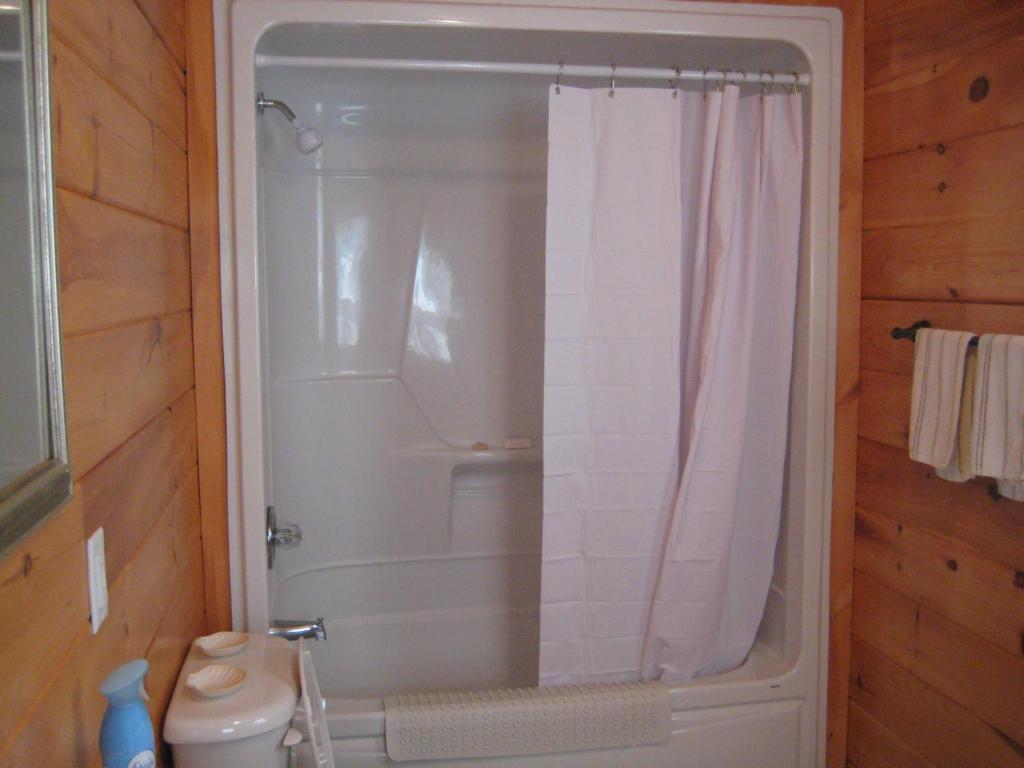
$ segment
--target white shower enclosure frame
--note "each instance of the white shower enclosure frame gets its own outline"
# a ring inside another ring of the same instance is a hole
[[[783,42],[800,50],[808,63],[811,84],[805,89],[806,157],[800,276],[788,465],[787,510],[800,520],[798,545],[801,561],[792,576],[800,582],[798,604],[786,607],[799,631],[798,652],[782,673],[756,681],[750,692],[723,693],[728,686],[713,683],[684,686],[673,690],[673,710],[770,700],[765,689],[777,691],[775,700],[802,699],[813,709],[800,735],[800,765],[824,765],[826,714],[829,546],[831,505],[840,139],[841,14],[835,9],[693,2],[652,2],[645,0],[517,0],[513,3],[482,0],[466,3],[339,0],[214,0],[215,13],[221,228],[222,297],[227,411],[229,536],[233,617],[236,628],[263,632],[270,620],[265,538],[264,400],[261,361],[261,308],[258,242],[256,67],[257,42],[269,28],[286,23],[442,27],[677,36],[679,40],[707,37]]]

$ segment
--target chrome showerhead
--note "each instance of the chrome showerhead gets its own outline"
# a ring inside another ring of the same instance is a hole
[[[256,102],[257,113],[262,114],[265,109],[270,108],[280,111],[292,124],[296,132],[296,145],[299,151],[304,154],[309,154],[320,148],[322,144],[322,136],[317,130],[300,122],[293,111],[283,102],[278,100],[264,98],[262,91],[258,96]]]
[[[301,153],[306,154],[312,153],[321,147],[323,141],[320,133],[315,129],[311,127],[303,125],[297,121],[292,121],[296,131],[296,143],[297,147]]]

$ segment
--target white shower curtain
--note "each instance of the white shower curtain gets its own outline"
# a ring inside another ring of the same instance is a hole
[[[795,93],[740,97],[736,85],[719,92],[673,94],[666,89],[576,89],[563,87],[549,97],[546,344],[544,404],[544,518],[542,568],[540,678],[544,685],[643,678],[683,679],[733,668],[745,660],[761,620],[770,583],[781,508],[799,242],[802,159],[801,99]]]

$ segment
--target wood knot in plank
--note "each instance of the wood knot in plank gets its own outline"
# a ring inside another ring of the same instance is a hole
[[[971,101],[976,103],[982,101],[987,96],[989,89],[989,82],[985,76],[980,76],[972,81],[969,90],[969,97]]]

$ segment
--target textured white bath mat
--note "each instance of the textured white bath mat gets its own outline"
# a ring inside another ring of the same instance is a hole
[[[668,742],[671,734],[671,708],[669,687],[656,683],[626,683],[500,690],[480,692],[429,693],[393,696],[385,699],[387,753],[391,760],[401,761],[552,753]]]

